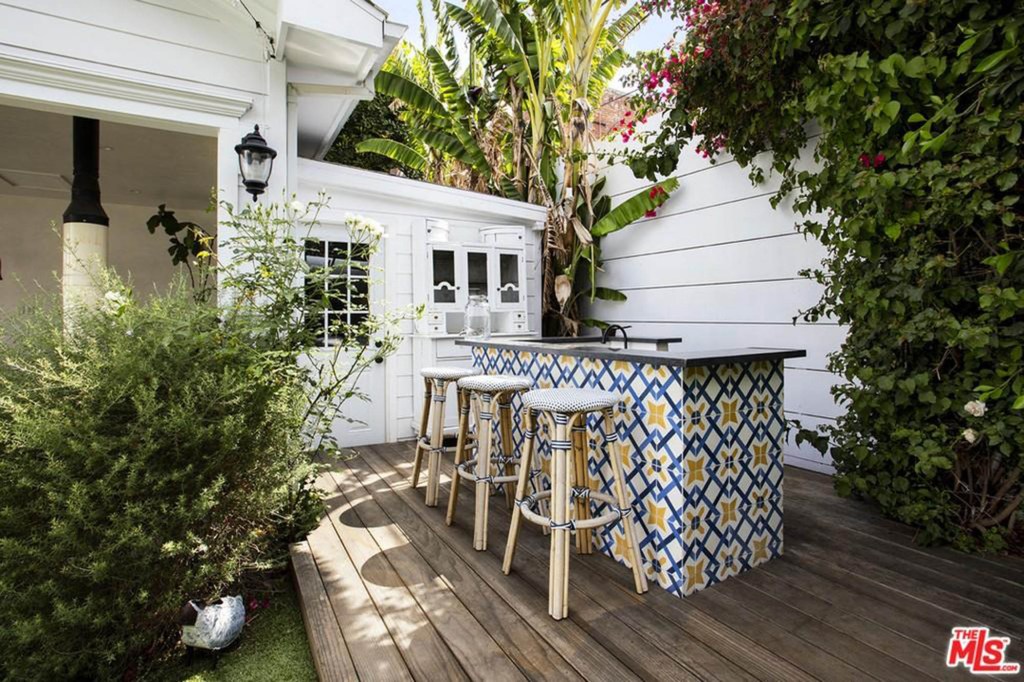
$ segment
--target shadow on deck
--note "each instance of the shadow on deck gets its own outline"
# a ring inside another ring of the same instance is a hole
[[[1012,638],[1008,659],[1024,661],[1024,561],[990,560],[943,549],[915,548],[909,528],[881,518],[864,505],[835,497],[828,477],[787,467],[785,483],[785,556],[681,600],[653,585],[646,595],[634,594],[630,571],[600,554],[573,558],[570,573],[570,618],[557,623],[547,616],[547,538],[534,526],[525,523],[511,577],[500,572],[509,517],[503,504],[491,504],[488,552],[472,550],[472,492],[467,488],[453,527],[444,526],[447,475],[437,509],[423,506],[423,489],[410,489],[411,443],[360,447],[356,458],[335,466],[320,482],[327,493],[328,514],[306,542],[293,545],[292,555],[311,647],[321,680],[579,679],[858,680],[967,679],[969,674],[943,665],[951,627],[981,623]]]

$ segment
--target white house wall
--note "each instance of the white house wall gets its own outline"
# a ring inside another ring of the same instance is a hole
[[[0,232],[2,236],[3,280],[0,284],[0,311],[12,312],[36,297],[59,292],[62,261],[61,238],[52,226],[59,228],[68,200],[25,196],[0,195]],[[183,274],[183,268],[173,266],[167,251],[167,236],[160,230],[151,235],[146,228],[146,221],[155,211],[154,207],[103,202],[111,221],[109,232],[109,265],[131,281],[135,294],[144,299],[151,292],[164,290],[175,274]],[[200,207],[177,209],[177,218],[210,226],[210,216]]]
[[[756,346],[806,348],[808,357],[787,361],[785,405],[788,417],[808,426],[832,423],[843,410],[833,400],[829,391],[838,379],[827,370],[826,355],[840,346],[846,330],[830,320],[812,324],[795,318],[819,300],[822,287],[798,274],[801,269],[816,267],[824,256],[824,247],[794,230],[801,218],[785,205],[774,211],[768,201],[778,187],[777,177],[755,187],[750,181],[746,170],[727,157],[713,166],[691,149],[684,149],[677,172],[681,187],[654,216],[602,240],[607,270],[598,282],[624,291],[629,298],[624,303],[598,302],[589,311],[594,317],[610,322],[633,325],[629,333],[683,337],[682,348],[697,349]],[[607,191],[617,204],[650,184],[636,179],[626,166],[617,165],[606,169]],[[790,464],[827,471],[832,464],[808,446],[797,447],[791,435],[785,452]]]
[[[378,173],[307,160],[299,160],[299,198],[304,201],[314,200],[322,189],[330,198],[330,216],[337,219],[347,213],[371,216],[386,226],[384,286],[387,303],[392,310],[427,302],[416,298],[415,291],[425,291],[425,285],[414,285],[416,277],[425,277],[425,250],[421,260],[414,254],[421,246],[425,249],[426,218],[447,220],[451,228],[450,241],[474,241],[480,227],[498,224],[531,226],[544,215],[543,209],[483,194],[451,189]],[[420,367],[416,366],[413,322],[405,322],[402,329],[404,336],[399,350],[388,359],[387,401],[390,440],[412,438],[419,417],[421,389]],[[540,287],[539,232],[526,229],[526,278],[529,330],[540,332]],[[455,346],[453,340],[436,340],[438,364],[469,365],[471,361],[468,349]]]

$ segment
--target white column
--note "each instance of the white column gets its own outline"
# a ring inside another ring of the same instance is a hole
[[[102,277],[108,261],[108,227],[104,225],[79,222],[70,222],[63,225],[63,250],[62,291],[65,321],[74,309],[81,306],[96,304],[103,296]]]

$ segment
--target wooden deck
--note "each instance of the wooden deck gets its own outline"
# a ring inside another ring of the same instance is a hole
[[[602,555],[573,557],[570,572],[570,618],[557,623],[547,616],[547,538],[529,523],[524,528],[511,577],[500,571],[508,520],[504,504],[492,504],[488,552],[472,550],[472,494],[467,490],[454,526],[444,526],[445,477],[439,508],[424,507],[422,489],[410,489],[411,444],[370,446],[323,477],[329,514],[305,542],[293,546],[294,567],[314,656],[322,680],[552,679],[861,680],[968,679],[966,671],[946,669],[943,658],[952,626],[981,623],[1011,637],[1009,660],[1024,661],[1024,561],[975,558],[946,549],[926,550],[913,546],[910,529],[880,518],[864,505],[835,497],[828,478],[788,467],[785,484],[785,556],[682,600],[653,585],[645,596],[633,593],[631,572]]]

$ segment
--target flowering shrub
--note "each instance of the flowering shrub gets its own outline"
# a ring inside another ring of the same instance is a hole
[[[775,201],[791,194],[800,213],[818,216],[801,224],[803,232],[820,240],[829,253],[819,269],[804,274],[824,285],[824,298],[804,316],[849,325],[850,334],[829,365],[846,380],[833,391],[847,410],[834,427],[801,436],[831,453],[837,468],[836,489],[872,498],[888,514],[920,527],[923,541],[953,541],[962,546],[1001,547],[1020,521],[1022,453],[1024,449],[1024,265],[1020,202],[1022,159],[1019,146],[1024,120],[1024,58],[1019,42],[1024,16],[1014,2],[952,0],[924,3],[854,0],[828,3],[811,0],[656,0],[648,8],[677,20],[681,39],[637,59],[638,115],[663,112],[663,126],[642,139],[644,148],[628,160],[635,174],[652,179],[673,172],[687,143],[711,159],[727,151],[759,181],[769,170],[780,173],[783,186]],[[813,148],[815,165],[801,164],[801,152]]]
[[[330,449],[329,426],[347,400],[356,394],[353,383],[363,368],[394,349],[399,336],[387,317],[376,317],[344,334],[335,351],[311,354],[316,338],[302,322],[303,305],[327,305],[307,298],[299,282],[329,276],[328,271],[310,272],[303,257],[303,223],[315,220],[316,205],[293,204],[286,207],[254,205],[229,217],[233,263],[217,267],[220,305],[209,304],[181,279],[166,293],[138,302],[126,285],[111,276],[99,306],[79,310],[65,330],[59,303],[4,320],[0,350],[0,656],[0,680],[117,679],[177,640],[176,613],[188,598],[218,598],[246,572],[282,563],[287,541],[304,535],[324,509],[313,486],[315,450]],[[379,247],[380,228],[369,220],[349,219],[352,236],[371,250]],[[370,332],[383,344],[369,348],[358,340]]]

